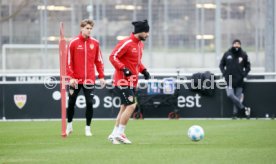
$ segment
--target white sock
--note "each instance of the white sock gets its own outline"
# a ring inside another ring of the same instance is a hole
[[[119,135],[124,134],[124,133],[126,126],[121,124],[120,124],[118,128],[117,133]]]
[[[90,131],[90,126],[86,126],[85,129]]]
[[[114,128],[112,132],[112,135],[115,135],[118,129],[118,126],[114,126]]]
[[[67,125],[68,128],[72,128],[72,122],[68,122]]]

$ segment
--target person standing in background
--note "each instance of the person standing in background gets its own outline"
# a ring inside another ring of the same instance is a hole
[[[241,48],[241,41],[238,39],[236,39],[232,42],[232,46],[229,50],[225,52],[220,62],[220,63],[219,67],[227,83],[226,93],[234,105],[233,110],[233,119],[236,119],[239,115],[239,111],[245,112],[246,118],[250,118],[251,111],[251,107],[246,107],[243,103],[243,98],[244,78],[247,76],[251,69],[251,66],[248,57],[247,53]]]

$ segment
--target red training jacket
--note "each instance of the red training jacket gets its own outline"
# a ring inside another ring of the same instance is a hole
[[[113,66],[114,66],[115,70],[114,76],[113,83],[116,86],[131,86],[136,87],[138,82],[138,74],[142,72],[145,68],[143,64],[141,62],[142,54],[144,45],[142,41],[141,41],[132,34],[129,37],[119,42],[111,54],[109,59]],[[132,73],[132,75],[128,77],[125,76],[122,70],[124,67],[128,68]]]
[[[78,80],[78,84],[94,84],[95,82],[95,65],[99,76],[98,74],[98,78],[104,78],[104,68],[101,51],[99,46],[99,42],[95,39],[90,37],[86,38],[84,38],[81,34],[72,40],[71,40],[69,44],[67,56],[67,63],[66,68],[67,72],[67,76]]]

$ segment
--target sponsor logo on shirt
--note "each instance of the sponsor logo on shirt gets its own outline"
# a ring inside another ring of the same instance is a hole
[[[78,45],[77,49],[83,49],[82,45]]]

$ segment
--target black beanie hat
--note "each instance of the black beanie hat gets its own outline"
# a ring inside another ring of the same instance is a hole
[[[132,22],[132,25],[134,25],[134,34],[142,32],[149,32],[149,28],[148,21],[146,20],[142,21],[138,21]]]
[[[234,41],[233,39],[232,45],[237,42],[241,45],[241,41],[239,39],[235,39]]]

